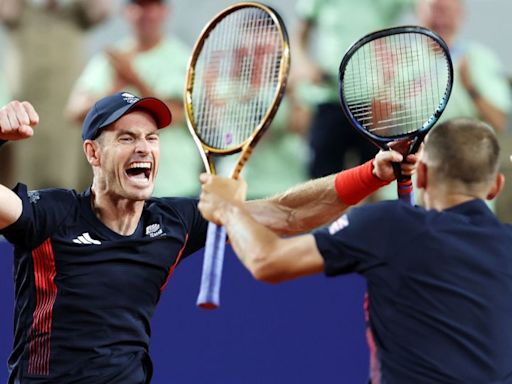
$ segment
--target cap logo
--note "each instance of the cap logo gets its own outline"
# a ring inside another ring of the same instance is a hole
[[[122,93],[121,95],[126,102],[130,104],[132,104],[140,100],[141,99],[132,94],[125,92],[126,93]]]

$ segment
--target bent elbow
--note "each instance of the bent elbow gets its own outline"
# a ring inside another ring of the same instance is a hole
[[[263,282],[272,284],[276,284],[284,280],[284,274],[280,271],[279,266],[275,261],[271,253],[260,253],[254,257],[249,269],[253,277],[257,280]]]

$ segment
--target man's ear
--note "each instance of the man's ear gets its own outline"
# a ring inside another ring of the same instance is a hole
[[[83,149],[86,156],[87,160],[91,166],[99,166],[100,164],[101,153],[100,152],[98,143],[92,140],[85,140],[83,144]]]
[[[504,186],[505,182],[505,177],[502,173],[498,173],[491,189],[487,195],[486,200],[491,200],[498,196],[499,194],[502,190]]]
[[[428,166],[423,161],[419,160],[418,160],[416,168],[416,187],[419,189],[425,189],[427,185],[428,179]]]

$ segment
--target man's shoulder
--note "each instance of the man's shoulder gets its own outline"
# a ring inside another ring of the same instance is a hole
[[[421,215],[427,212],[422,207],[416,206],[412,206],[406,203],[399,200],[386,200],[354,208],[353,210],[359,214],[368,215],[414,215],[414,214]]]
[[[186,213],[187,212],[197,211],[198,199],[194,198],[184,197],[152,197],[146,201],[145,209],[149,211],[172,212]]]
[[[70,189],[58,188],[50,188],[29,190],[25,184],[19,184],[12,190],[16,193],[22,197],[25,195],[27,196],[30,203],[34,204],[38,204],[39,202],[59,204],[60,205],[68,205],[74,202],[78,202],[80,198],[83,194],[79,194],[74,190]]]

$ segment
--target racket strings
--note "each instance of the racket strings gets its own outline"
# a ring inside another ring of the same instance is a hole
[[[443,48],[429,36],[418,33],[403,33],[377,38],[360,47],[349,60],[343,77],[342,90],[347,105],[354,118],[368,131],[382,137],[387,137],[411,133],[419,130],[428,124],[446,100],[450,82],[449,61]]]
[[[228,149],[238,147],[251,137],[266,115],[276,99],[279,90],[284,44],[281,32],[270,15],[258,8],[246,8],[230,14],[221,19],[211,31],[204,41],[196,62],[191,95],[195,130],[202,141],[207,145],[216,149]]]

